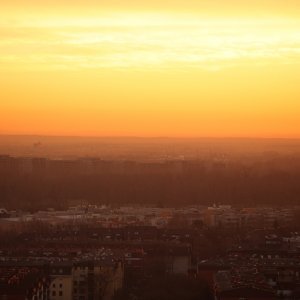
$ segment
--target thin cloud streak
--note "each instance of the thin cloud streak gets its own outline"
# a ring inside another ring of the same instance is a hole
[[[228,66],[258,63],[269,63],[296,64],[300,63],[300,23],[293,21],[259,20],[247,21],[231,20],[192,20],[172,18],[168,17],[164,24],[161,18],[152,18],[144,20],[136,19],[130,21],[128,17],[118,20],[106,18],[98,20],[70,20],[65,22],[46,20],[39,23],[31,22],[8,26],[8,22],[2,24],[0,30],[2,37],[0,44],[0,62],[4,70],[41,70],[117,68],[162,68],[190,67],[216,71]]]

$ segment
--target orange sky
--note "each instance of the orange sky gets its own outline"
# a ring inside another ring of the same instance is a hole
[[[300,4],[298,0],[237,1],[233,0],[197,1],[186,0],[162,1],[107,0],[103,1],[66,1],[10,0],[1,2],[0,23],[0,134],[100,135],[111,136],[207,136],[300,137]]]

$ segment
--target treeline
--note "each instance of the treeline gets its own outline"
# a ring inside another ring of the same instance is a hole
[[[120,173],[105,172],[98,174],[86,174],[67,172],[60,172],[48,174],[47,172],[34,172],[26,174],[10,172],[0,172],[0,206],[10,209],[24,209],[32,211],[51,207],[57,209],[63,209],[71,205],[78,204],[84,201],[94,204],[149,204],[161,206],[173,206],[191,204],[197,204],[210,205],[214,203],[226,203],[236,205],[277,205],[298,204],[300,197],[300,169],[298,160],[284,159],[262,161],[247,163],[239,161],[231,162],[197,163],[187,167],[187,163],[181,168],[173,172],[156,172],[144,170],[137,172],[132,172],[129,167]]]

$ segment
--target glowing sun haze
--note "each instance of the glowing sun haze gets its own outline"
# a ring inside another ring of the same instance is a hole
[[[241,1],[228,0],[202,1],[183,0],[169,1],[60,1],[10,0],[1,2],[0,21],[0,76],[1,81],[0,98],[0,133],[9,134],[92,135],[117,136],[209,136],[300,137],[300,2],[291,0]]]

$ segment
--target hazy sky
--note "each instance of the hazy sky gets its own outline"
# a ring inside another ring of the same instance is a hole
[[[300,0],[253,0],[245,1],[225,0],[203,1],[199,0],[147,1],[121,0],[99,1],[1,0],[0,9],[0,133],[9,134],[99,135],[172,136],[247,136],[270,137],[300,137]]]

